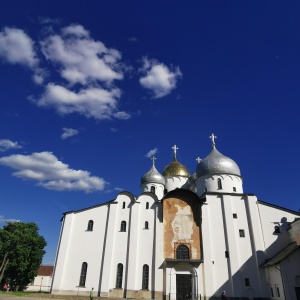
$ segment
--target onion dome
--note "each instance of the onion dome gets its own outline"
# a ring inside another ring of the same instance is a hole
[[[174,150],[174,159],[172,163],[166,166],[162,173],[163,176],[178,176],[189,177],[190,175],[190,174],[187,168],[183,165],[177,161],[176,154],[176,150],[178,149],[175,144],[175,146],[171,148]]]
[[[212,133],[212,135],[213,145],[212,143],[213,148],[209,155],[198,163],[196,170],[196,172],[197,178],[204,175],[219,174],[229,174],[234,175],[241,176],[240,170],[238,166],[235,161],[234,161],[230,158],[225,156],[218,151],[215,146],[214,138],[216,138]]]
[[[154,162],[156,158],[154,157],[152,157],[152,166],[150,170],[142,176],[141,181],[141,185],[145,183],[156,183],[160,184],[165,185],[165,180],[163,176],[158,172],[154,164]]]

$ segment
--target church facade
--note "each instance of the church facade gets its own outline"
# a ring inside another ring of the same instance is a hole
[[[141,194],[137,197],[128,192],[122,192],[112,201],[77,211],[66,212],[62,219],[62,225],[51,289],[52,294],[88,295],[90,290],[94,287],[95,294],[101,297],[144,299],[218,299],[224,290],[229,298],[293,299],[299,300],[297,294],[300,290],[300,256],[299,213],[258,200],[255,195],[243,193],[243,182],[239,168],[235,161],[221,154],[216,148],[214,135],[212,135],[212,150],[206,158],[199,160],[195,173],[191,175],[185,166],[178,161],[176,155],[177,147],[173,146],[174,160],[160,173],[156,170],[154,157],[151,169],[141,179]],[[284,282],[280,267],[283,262],[291,267],[289,274],[291,280]],[[290,253],[284,255],[278,254],[288,248]]]

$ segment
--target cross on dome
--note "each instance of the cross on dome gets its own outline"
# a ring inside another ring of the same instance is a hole
[[[209,138],[212,140],[212,145],[214,148],[216,144],[215,143],[215,139],[218,137],[214,135],[214,134],[213,132]]]
[[[154,155],[152,158],[151,156],[152,164],[153,165],[155,165],[155,160],[157,159]]]
[[[178,148],[175,144],[172,148],[174,152],[174,157],[175,161],[177,158],[176,157],[176,153],[179,148]]]
[[[202,160],[200,157],[197,157],[196,160],[199,164]]]

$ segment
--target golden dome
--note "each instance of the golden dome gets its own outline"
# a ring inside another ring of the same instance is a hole
[[[166,177],[167,176],[178,176],[189,177],[190,175],[189,171],[188,170],[185,166],[178,162],[176,158],[174,158],[174,161],[170,164],[166,166],[162,173],[162,175]]]

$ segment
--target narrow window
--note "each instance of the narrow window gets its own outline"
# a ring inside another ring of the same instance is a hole
[[[221,188],[222,190],[222,183],[220,178],[218,178],[217,182],[219,191]]]
[[[189,258],[189,248],[187,246],[183,245],[179,245],[176,250],[176,259],[183,259],[188,260]]]
[[[229,251],[225,251],[225,258],[229,258]]]
[[[149,266],[145,264],[143,267],[142,282],[142,289],[148,289],[149,279]]]
[[[245,233],[244,230],[240,229],[239,232],[239,236],[241,237],[245,237]]]
[[[168,190],[166,189],[164,189],[164,194],[167,194],[168,192]]]
[[[276,285],[276,291],[277,297],[280,297],[280,293],[278,285]]]
[[[117,266],[117,270],[116,283],[116,288],[122,288],[122,284],[123,272],[123,265],[119,263]]]
[[[280,233],[280,228],[277,224],[275,227],[274,225],[274,233]]]
[[[125,202],[123,202],[122,210],[123,209],[125,209]]]
[[[151,186],[150,191],[151,193],[155,193],[155,186]]]
[[[145,221],[145,229],[149,229],[149,225],[148,221]]]
[[[88,223],[87,231],[93,231],[93,224],[94,224],[93,220],[89,220]]]
[[[271,296],[273,299],[274,295],[273,288],[271,286]]]
[[[146,209],[149,209],[149,202],[146,202]]]
[[[236,187],[233,187],[233,192],[236,192]]]
[[[250,286],[250,279],[249,278],[245,278],[245,286]]]
[[[122,232],[126,232],[126,221],[122,221],[121,224],[120,232],[121,231]]]
[[[237,219],[237,214],[235,213],[233,213],[233,218]]]
[[[87,268],[88,266],[86,262],[83,262],[82,264],[80,276],[79,282],[79,286],[81,287],[85,287],[86,278],[87,272]]]

